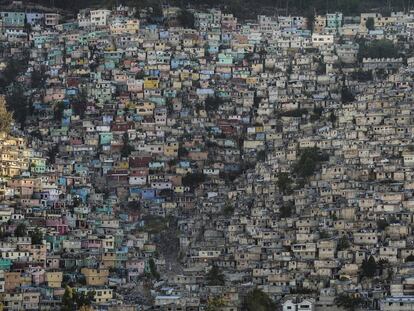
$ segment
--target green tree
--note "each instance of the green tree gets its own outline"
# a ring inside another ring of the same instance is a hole
[[[182,10],[181,10],[178,16],[178,19],[182,27],[183,26],[185,28],[194,28],[194,22],[195,22],[193,13],[192,13],[188,10],[184,9]]]
[[[341,96],[343,104],[344,103],[349,103],[354,101],[355,99],[354,95],[352,93],[347,87],[343,87],[341,91]]]
[[[315,15],[313,11],[311,10],[310,10],[306,13],[307,23],[307,29],[311,31],[313,31],[315,19]]]
[[[275,304],[269,296],[261,290],[256,288],[257,289],[255,289],[248,293],[244,300],[243,307],[242,309],[248,311],[271,311],[276,310],[276,306]]]
[[[375,276],[376,272],[378,266],[373,256],[370,256],[368,260],[364,259],[361,266],[361,276],[369,277],[370,278],[374,276]]]
[[[375,28],[374,23],[375,25],[374,20],[374,18],[370,17],[369,17],[366,22],[366,28],[369,30],[374,30]]]
[[[8,111],[5,104],[5,100],[2,99],[4,98],[0,98],[0,132],[4,132],[8,133],[9,132],[13,121],[13,117],[12,113]]]
[[[43,240],[43,235],[42,231],[38,228],[36,226],[35,230],[30,233],[30,235],[32,242],[33,245],[38,245],[42,244]]]
[[[221,297],[215,297],[213,298],[208,299],[207,308],[206,306],[206,311],[217,311],[222,310],[220,309],[226,305],[224,299]]]
[[[151,276],[152,277],[157,280],[161,279],[160,278],[160,275],[157,270],[155,262],[153,258],[150,258],[148,263],[149,263],[150,272]]]
[[[73,293],[73,298],[76,304],[78,310],[79,309],[85,309],[85,307],[90,306],[92,303],[94,299],[95,293],[94,291],[80,292],[75,290]]]
[[[325,239],[330,238],[330,234],[326,231],[325,230],[321,230],[319,236],[320,239]]]
[[[372,70],[366,71],[360,69],[357,71],[352,73],[352,79],[356,80],[359,82],[363,82],[372,81],[373,79],[373,75]]]
[[[378,219],[376,223],[377,225],[377,229],[380,231],[384,231],[389,225],[388,221],[386,219],[382,218],[380,219]]]
[[[287,111],[280,113],[281,118],[282,117],[294,117],[299,118],[303,116],[308,114],[308,110],[306,109],[296,109],[294,110]]]
[[[181,158],[182,158],[187,156],[189,152],[188,151],[185,147],[181,146],[178,149],[178,157]]]
[[[129,137],[127,132],[126,131],[123,135],[123,145],[121,151],[121,156],[125,158],[125,157],[129,157],[129,156],[134,149],[129,143]]]
[[[206,178],[205,174],[201,173],[188,173],[188,174],[184,176],[182,180],[182,184],[187,187],[191,187],[195,188],[196,187],[200,184],[204,182],[206,179]]]
[[[58,103],[54,105],[54,120],[60,122],[63,117],[64,109],[65,111],[65,106],[63,102],[58,102]]]
[[[16,228],[14,234],[17,237],[23,237],[27,236],[27,228],[25,224],[23,223],[19,223]]]
[[[329,120],[332,124],[334,128],[337,120],[337,118],[334,112],[332,111],[329,116]]]
[[[325,75],[326,73],[326,64],[324,63],[323,62],[321,58],[318,62],[318,65],[316,71],[317,75]]]
[[[58,155],[59,151],[59,145],[53,145],[52,147],[48,149],[47,155],[51,164],[54,164],[56,160],[56,156]]]
[[[223,214],[226,216],[230,216],[234,214],[234,210],[235,210],[233,205],[229,203],[225,205],[223,209]]]
[[[6,99],[8,110],[12,112],[15,119],[21,126],[23,128],[25,124],[28,112],[28,101],[24,94],[24,90],[22,86],[18,84],[13,86],[11,92],[7,95]]]
[[[74,114],[77,115],[79,115],[82,120],[85,115],[85,114],[87,107],[87,92],[83,89],[81,89],[79,93],[75,99],[71,102],[72,109]]]
[[[45,87],[46,77],[45,73],[45,69],[42,67],[39,69],[34,69],[31,74],[31,87],[34,88],[41,88]]]
[[[265,150],[261,150],[257,152],[256,159],[259,162],[264,162],[266,159],[266,152]]]
[[[64,294],[62,297],[61,308],[60,310],[65,311],[88,310],[88,307],[91,306],[94,299],[95,293],[94,291],[80,292],[73,288],[66,286]]]
[[[299,159],[294,166],[294,172],[300,176],[304,178],[309,177],[313,175],[319,162],[328,160],[329,156],[320,152],[318,148],[314,147],[312,148],[306,148],[301,150]]]
[[[280,218],[288,218],[292,216],[294,209],[294,202],[292,201],[287,201],[289,202],[284,202],[280,208],[279,212],[280,214]]]
[[[399,56],[399,50],[392,41],[384,39],[385,40],[374,40],[370,42],[362,41],[359,46],[359,53],[358,57],[361,62],[363,58],[395,58]]]
[[[221,98],[213,96],[208,96],[205,102],[205,108],[207,112],[210,112],[217,111],[220,106],[221,105],[223,104],[223,100]]]
[[[282,172],[277,175],[277,185],[279,189],[283,194],[287,195],[292,193],[292,189],[291,186],[293,181],[292,180],[289,176],[289,174],[285,172]]]
[[[135,78],[135,79],[140,80],[144,79],[145,77],[146,76],[144,71],[140,71],[136,73]]]
[[[365,300],[358,296],[354,296],[346,294],[340,294],[339,296],[335,297],[334,301],[336,305],[350,311],[353,311],[365,305]]]
[[[224,276],[221,272],[219,268],[215,265],[213,265],[213,266],[207,274],[206,276],[207,284],[207,285],[212,286],[224,286],[225,284],[225,280]]]
[[[0,79],[0,87],[3,88],[9,85],[13,82],[15,82],[17,77],[22,73],[27,70],[28,58],[21,59],[15,58],[10,58],[5,68],[2,73],[2,77]]]
[[[337,247],[337,249],[338,251],[342,251],[348,249],[350,247],[350,243],[348,237],[344,235],[338,240]]]
[[[73,298],[73,289],[68,286],[66,286],[65,291],[62,297],[61,308],[62,311],[75,311],[76,309],[75,302]]]

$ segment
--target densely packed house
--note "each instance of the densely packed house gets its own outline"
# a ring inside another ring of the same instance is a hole
[[[216,9],[188,12],[194,17],[191,27],[180,27],[180,9],[165,6],[161,21],[154,21],[149,10],[138,11],[122,6],[111,9],[88,9],[80,11],[73,20],[56,13],[28,12],[1,12],[1,69],[5,75],[12,57],[28,63],[4,92],[4,100],[13,100],[12,90],[17,84],[30,106],[22,130],[17,119],[10,131],[0,133],[0,298],[2,310],[210,310],[231,311],[242,310],[243,301],[257,289],[273,300],[276,310],[349,310],[412,310],[414,306],[414,146],[413,133],[414,13],[395,12],[388,16],[372,13],[351,16],[335,13],[315,17],[313,21],[301,16],[259,16],[253,21],[240,21],[234,16]]]

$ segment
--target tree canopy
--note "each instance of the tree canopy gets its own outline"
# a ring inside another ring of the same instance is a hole
[[[200,184],[204,182],[206,180],[206,176],[202,173],[190,173],[185,176],[184,176],[182,180],[182,184],[187,187],[196,187]]]
[[[338,251],[342,251],[348,249],[350,247],[350,243],[348,237],[344,235],[338,240],[337,249]]]
[[[16,228],[14,233],[16,237],[25,237],[27,234],[27,226],[23,223],[19,223]]]
[[[223,100],[222,99],[218,97],[208,96],[205,102],[205,108],[207,112],[211,112],[216,111],[219,107],[219,106],[223,104]]]
[[[280,191],[284,194],[291,194],[292,192],[291,186],[293,182],[288,173],[284,172],[282,172],[277,175],[277,185]]]
[[[399,51],[392,41],[384,39],[385,40],[374,40],[369,42],[363,41],[360,43],[359,52],[359,59],[361,60],[364,58],[395,58],[399,56]]]
[[[12,113],[8,111],[6,107],[5,100],[2,96],[0,99],[0,132],[9,132],[10,129],[13,121],[13,117]]]
[[[151,277],[152,277],[157,280],[161,279],[160,278],[160,275],[158,271],[157,270],[155,262],[153,258],[150,258],[148,263],[149,265],[150,273]]]
[[[68,286],[65,289],[64,296],[63,294],[62,301],[61,310],[64,311],[70,311],[83,310],[88,309],[85,307],[91,306],[92,303],[95,295],[95,292],[92,291],[84,292],[77,291],[77,290]]]
[[[301,150],[298,162],[294,166],[294,172],[298,175],[304,178],[309,177],[313,175],[319,162],[325,161],[329,159],[329,156],[320,152],[319,148],[313,147],[315,148],[306,148]]]
[[[14,85],[11,92],[6,96],[7,107],[10,112],[12,112],[15,119],[22,127],[25,125],[27,116],[29,111],[28,99],[24,95],[24,91],[22,85]]]
[[[377,268],[377,264],[374,257],[372,256],[370,256],[368,260],[366,259],[363,260],[361,267],[361,276],[370,277],[371,277],[375,276]]]
[[[181,25],[185,28],[194,28],[195,25],[194,24],[195,22],[193,13],[185,9],[181,10],[178,16],[178,19]]]
[[[319,0],[258,0],[254,1],[234,0],[171,0],[167,2],[171,5],[178,6],[185,8],[189,5],[195,7],[200,6],[209,6],[220,7],[226,11],[230,12],[241,18],[251,18],[260,13],[262,14],[271,8],[276,9],[285,14],[300,14],[305,15],[312,11],[318,14],[324,14],[328,12],[342,11],[345,15],[356,14],[374,9],[384,12],[388,12],[392,10],[408,10],[407,1],[401,0],[395,0],[391,1],[383,0],[337,0],[333,1]],[[111,0],[54,0],[55,7],[75,12],[80,9],[88,7],[105,7],[109,8],[113,6],[118,2],[139,8],[152,7],[159,8],[161,0],[123,0],[119,1]],[[50,5],[50,0],[38,0],[39,4]]]
[[[375,29],[374,24],[374,19],[371,17],[369,17],[366,22],[366,28],[369,30],[373,30]]]
[[[365,300],[359,296],[355,296],[347,294],[341,294],[335,298],[335,304],[338,306],[351,311],[363,306],[365,302]]]
[[[33,245],[38,245],[42,244],[43,239],[43,235],[42,231],[38,228],[35,228],[35,230],[31,232],[30,231],[30,235],[32,242]]]
[[[217,266],[213,265],[213,266],[208,273],[206,277],[207,283],[210,286],[223,286],[225,283],[224,275],[222,274],[220,270]]]
[[[261,290],[256,288],[257,289],[255,289],[248,293],[244,300],[244,302],[242,310],[249,311],[271,311],[276,310],[276,308],[275,304],[269,296]]]

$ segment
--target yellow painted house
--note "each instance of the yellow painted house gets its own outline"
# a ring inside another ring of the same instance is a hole
[[[107,284],[108,282],[109,270],[105,269],[99,269],[83,268],[82,267],[81,272],[85,277],[86,281],[86,285],[93,286],[103,286]]]
[[[155,89],[159,88],[159,79],[156,77],[145,77],[144,80],[144,89]]]
[[[167,142],[169,143],[164,144],[164,155],[168,157],[176,157],[178,156],[178,152],[179,144],[178,142]]]
[[[48,271],[45,275],[45,279],[48,285],[48,287],[55,288],[60,288],[63,278],[63,272],[55,271],[57,272]]]

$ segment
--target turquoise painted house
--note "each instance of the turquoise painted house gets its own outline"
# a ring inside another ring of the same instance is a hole
[[[0,258],[0,270],[9,270],[12,264],[11,260],[10,259]]]
[[[3,22],[3,26],[8,27],[24,27],[25,23],[25,13],[23,12],[0,12],[0,18],[1,16]]]
[[[222,65],[232,65],[233,63],[233,56],[229,54],[220,53],[218,56],[218,63]]]
[[[103,145],[109,145],[111,142],[113,138],[113,133],[111,132],[102,132],[104,133],[99,133],[100,140],[100,144]]]

